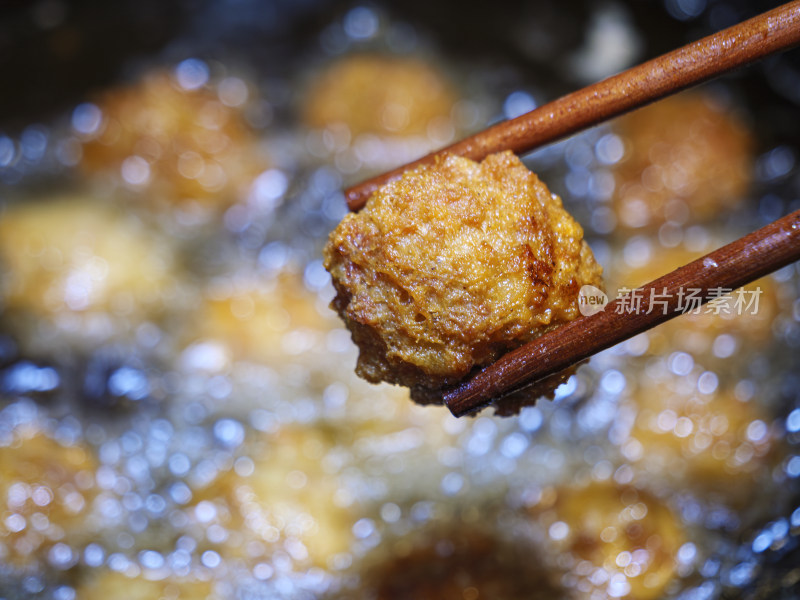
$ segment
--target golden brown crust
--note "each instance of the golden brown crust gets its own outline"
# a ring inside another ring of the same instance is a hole
[[[356,372],[369,381],[387,381],[411,387],[435,389],[462,379],[475,367],[486,365],[504,353],[578,316],[577,293],[583,284],[601,285],[600,270],[583,238],[582,229],[563,208],[560,200],[510,152],[492,155],[479,164],[463,157],[447,156],[434,165],[417,169],[377,191],[362,212],[347,215],[334,231],[325,250],[325,264],[332,275],[337,294],[332,305],[345,321],[361,351]]]

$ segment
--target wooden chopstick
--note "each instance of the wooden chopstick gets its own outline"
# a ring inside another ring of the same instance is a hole
[[[783,5],[773,10],[668,53],[556,100],[517,118],[503,122],[436,152],[346,190],[345,195],[350,210],[359,210],[376,189],[410,169],[433,162],[435,156],[446,153],[460,155],[479,161],[492,153],[507,150],[522,154],[542,145],[562,138],[771,54],[787,49],[800,43],[800,0]]]
[[[466,381],[443,393],[444,402],[455,416],[461,416],[477,410],[508,394],[575,364],[598,352],[681,314],[686,306],[695,307],[687,301],[690,294],[704,302],[716,297],[719,289],[733,290],[800,259],[800,209],[756,231],[610,302],[602,312],[572,321],[503,356]],[[634,311],[637,296],[642,300],[640,310]],[[657,304],[650,301],[652,295],[659,300]]]

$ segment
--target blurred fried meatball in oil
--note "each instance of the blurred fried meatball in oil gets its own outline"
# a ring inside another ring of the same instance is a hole
[[[754,145],[751,133],[736,113],[705,94],[689,93],[673,97],[633,112],[617,121],[614,126],[626,144],[625,156],[615,167],[616,191],[614,199],[618,219],[624,229],[657,228],[666,222],[682,224],[712,220],[722,211],[735,210],[750,187]]]
[[[326,470],[326,458],[333,456],[345,444],[352,441],[344,432],[328,427],[293,426],[282,429],[274,435],[261,436],[254,440],[254,457],[252,472],[244,476],[231,469],[203,490],[195,490],[194,498],[231,508],[232,514],[229,528],[255,536],[257,542],[276,549],[275,544],[289,548],[293,560],[305,566],[330,567],[336,556],[347,551],[353,541],[352,528],[357,519],[349,509],[339,505],[334,499],[341,486],[340,474]],[[240,544],[222,548],[223,555],[234,556],[244,551]]]
[[[82,600],[98,600],[110,598],[125,598],[129,600],[150,600],[170,598],[176,600],[216,600],[221,597],[213,592],[213,583],[206,581],[187,578],[183,579],[172,577],[164,579],[150,580],[143,576],[131,577],[123,573],[111,571],[103,571],[78,587],[76,596]]]
[[[154,203],[180,206],[192,202],[209,207],[226,208],[244,195],[255,177],[269,165],[255,131],[246,122],[243,107],[226,105],[209,86],[187,90],[166,72],[156,71],[149,74],[137,83],[111,90],[97,100],[102,117],[94,132],[83,135],[81,168],[88,174],[118,173],[128,186],[145,193],[142,198]]]
[[[292,346],[299,339],[308,340],[304,346],[324,347],[324,337],[338,322],[322,302],[317,304],[318,297],[303,286],[302,278],[289,270],[272,280],[249,280],[232,284],[228,282],[209,288],[201,300],[199,310],[190,326],[189,339],[193,344],[211,342],[224,349],[224,354],[234,361],[253,361],[271,365],[283,364],[289,361],[317,355],[310,352],[292,351]]]
[[[593,482],[586,486],[568,486],[557,490],[553,498],[548,497],[547,502],[554,500],[552,508],[534,507],[533,512],[539,512],[540,523],[547,528],[556,556],[571,557],[560,564],[572,564],[571,570],[581,581],[577,598],[595,598],[610,597],[631,600],[651,600],[665,597],[665,591],[673,580],[677,578],[678,552],[687,539],[687,534],[680,520],[664,501],[642,489],[618,484],[607,480]]]
[[[152,234],[135,218],[90,198],[68,196],[47,201],[20,202],[8,207],[0,218],[0,256],[2,288],[2,299],[6,308],[22,311],[53,319],[65,312],[80,314],[109,311],[151,317],[163,310],[163,301],[169,297],[176,272],[176,259],[169,243]]]
[[[440,73],[422,59],[364,54],[359,54],[345,58],[329,67],[312,86],[304,112],[304,120],[310,127],[321,128],[336,124],[345,124],[353,136],[366,133],[402,136],[426,134],[428,127],[437,119],[447,119],[458,97]]]
[[[517,540],[508,540],[495,533],[485,531],[474,524],[458,522],[452,530],[441,527],[417,536],[409,535],[374,552],[379,561],[369,556],[365,562],[374,561],[364,569],[358,597],[373,600],[476,600],[484,598],[508,600],[552,600],[570,598],[558,583],[559,571],[543,569],[535,547]],[[353,597],[352,590],[347,590],[350,594],[343,594],[335,598]]]
[[[431,392],[464,378],[472,369],[492,362],[505,353],[578,316],[578,292],[584,284],[601,286],[601,271],[583,237],[583,230],[564,209],[559,199],[510,152],[488,156],[481,164],[455,155],[439,159],[434,165],[417,168],[377,191],[361,212],[347,215],[331,235],[324,254],[337,294],[332,304],[348,326],[360,351],[356,372],[370,382],[386,381],[410,387],[416,400],[434,399]]]
[[[734,354],[745,360],[752,360],[753,353],[766,347],[773,339],[773,322],[781,312],[781,290],[772,277],[765,277],[728,293],[701,308],[691,309],[679,317],[650,330],[646,334],[649,341],[648,354],[662,354],[677,350],[685,351],[702,358],[703,364],[707,367],[731,363],[732,355],[724,352],[719,357],[714,350],[715,343],[733,344],[742,350]],[[615,273],[607,273],[606,280],[615,284],[618,280],[621,289],[638,287],[695,260],[708,251],[693,251],[681,245],[672,248],[658,247],[653,256],[646,264],[632,267],[620,260],[614,269]],[[726,341],[716,342],[724,334]],[[723,242],[715,242],[718,247]]]

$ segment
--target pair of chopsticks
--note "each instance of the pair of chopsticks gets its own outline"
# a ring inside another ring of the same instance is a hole
[[[699,297],[707,302],[716,288],[735,289],[800,259],[800,211],[797,211],[613,301],[601,312],[574,320],[505,355],[461,384],[443,392],[443,400],[455,417],[469,414],[515,391],[577,363],[600,351],[653,327],[682,313],[681,299],[683,289],[701,290]],[[556,100],[517,118],[503,122],[434,153],[346,190],[345,194],[350,210],[359,210],[375,190],[408,170],[424,164],[431,164],[440,154],[457,154],[478,161],[493,153],[506,150],[521,154],[712,78],[728,71],[800,44],[800,4],[797,0],[707,37]],[[665,299],[656,311],[634,313],[626,309],[632,295],[650,299],[651,293]]]

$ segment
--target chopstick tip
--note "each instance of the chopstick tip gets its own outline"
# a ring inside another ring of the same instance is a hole
[[[454,417],[458,418],[472,414],[490,405],[493,401],[493,399],[482,398],[471,389],[469,380],[455,387],[445,390],[442,396],[444,403]]]

